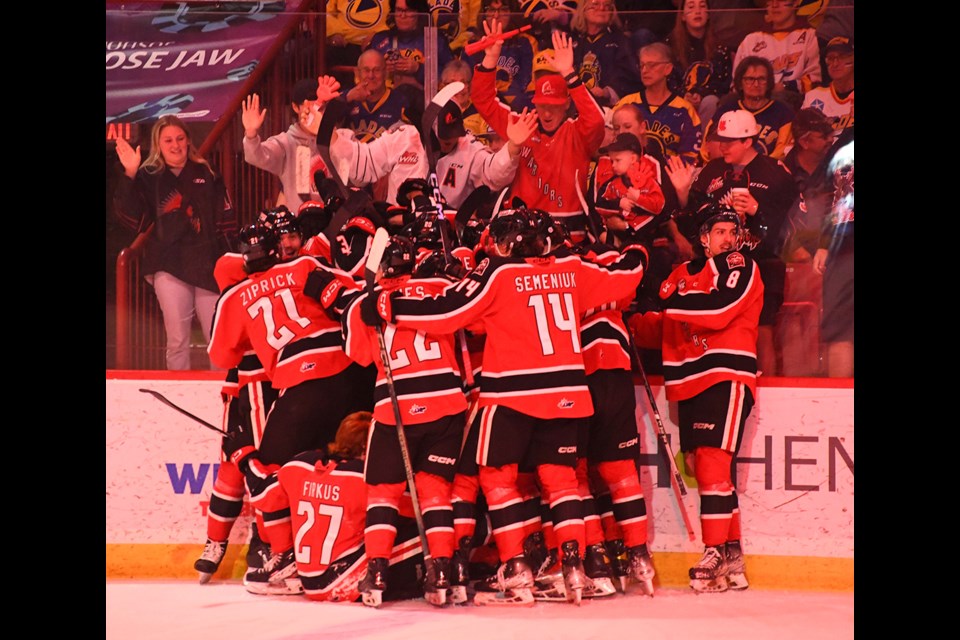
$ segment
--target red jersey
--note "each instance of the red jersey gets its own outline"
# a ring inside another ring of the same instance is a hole
[[[465,411],[466,405],[460,364],[457,358],[459,346],[453,333],[436,334],[387,324],[383,332],[403,424],[423,424]],[[344,313],[343,324],[346,354],[364,367],[375,362],[378,374],[374,394],[375,406],[373,412],[376,422],[395,426],[396,420],[379,351],[379,343],[376,330],[366,325],[360,317],[360,307],[365,295],[354,300]],[[418,299],[441,292],[451,282],[443,278],[412,279],[408,276],[381,281],[386,291],[398,291],[403,295]]]
[[[264,492],[251,499],[252,505],[265,512],[274,512],[289,508],[297,569],[307,597],[314,599],[326,599],[354,600],[360,594],[324,594],[324,587],[332,582],[332,576],[324,575],[333,563],[362,552],[367,500],[367,488],[363,478],[363,461],[359,459],[342,460],[328,459],[321,451],[309,451],[298,455],[279,469],[276,481],[272,482]],[[352,584],[340,586],[356,589],[355,579]]]
[[[310,271],[326,268],[315,258],[304,256],[288,262],[279,263],[265,271],[255,274],[224,291],[217,303],[208,351],[213,365],[224,368],[236,367],[251,345],[276,389],[284,389],[310,379],[329,377],[341,372],[351,363],[344,352],[340,324],[329,317],[317,300],[303,294],[303,289]],[[342,272],[334,271],[347,286],[355,286],[354,280]]]
[[[641,249],[622,254],[616,262],[607,267],[589,263],[570,253],[535,258],[487,257],[460,282],[449,286],[436,296],[419,299],[398,297],[391,300],[396,324],[436,333],[450,333],[474,323],[481,324],[488,337],[484,344],[483,363],[478,383],[480,388],[479,406],[502,405],[533,417],[548,419],[565,417],[574,418],[592,415],[593,407],[586,381],[580,339],[580,320],[583,310],[631,295],[642,279]]]
[[[577,194],[574,176],[577,170],[581,191],[586,192],[589,164],[601,145],[604,135],[604,117],[602,111],[585,86],[577,78],[569,87],[569,94],[577,109],[578,118],[565,120],[551,135],[540,130],[535,131],[521,147],[520,163],[515,176],[511,193],[522,199],[528,208],[540,208],[567,224],[569,230],[584,229],[584,222],[574,221],[582,218],[583,209]],[[471,97],[478,112],[502,138],[507,139],[510,107],[496,98],[496,70],[488,70],[478,65],[472,80]]]
[[[586,375],[601,369],[617,369],[632,370],[628,332],[623,319],[623,311],[627,309],[635,296],[631,294],[623,299],[606,303],[598,307],[587,309],[581,319],[581,341]],[[603,265],[611,264],[619,258],[620,253],[607,245],[597,245],[584,259]]]
[[[756,398],[756,348],[760,313],[763,303],[764,286],[756,263],[743,253],[734,250],[707,260],[701,259],[685,263],[675,269],[661,285],[660,292],[664,311],[631,316],[630,324],[639,345],[652,348],[662,348],[666,396],[668,401],[687,400],[719,382],[730,381],[745,383]]]

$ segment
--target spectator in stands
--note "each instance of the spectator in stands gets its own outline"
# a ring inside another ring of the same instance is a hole
[[[320,161],[315,138],[321,115],[316,110],[318,83],[317,79],[305,79],[296,83],[291,92],[290,106],[296,119],[285,131],[262,140],[259,134],[267,113],[266,109],[260,110],[260,97],[256,94],[249,95],[242,104],[241,117],[244,130],[243,145],[244,159],[247,163],[279,177],[281,182],[282,202],[291,210],[296,211],[304,201],[320,199],[311,178]]]
[[[819,247],[813,258],[814,269],[823,275],[823,314],[821,324],[821,339],[827,346],[827,372],[830,377],[853,377],[854,371],[854,126],[844,130],[832,149],[828,162],[828,179],[833,183],[833,203],[829,214],[825,217]]]
[[[463,47],[471,38],[473,34],[471,30],[476,21],[480,8],[480,2],[476,0],[428,0],[430,11],[433,21],[447,43],[455,58],[459,59]]]
[[[702,158],[707,161],[717,158],[720,154],[714,134],[715,124],[724,113],[736,110],[745,110],[752,113],[762,129],[756,141],[757,152],[781,160],[792,141],[790,126],[794,116],[794,109],[784,102],[773,97],[773,83],[774,73],[772,64],[764,58],[756,56],[750,56],[741,60],[734,73],[734,81],[735,93],[721,100],[713,119],[705,128],[706,141],[701,152]]]
[[[639,86],[639,72],[635,58],[631,55],[628,41],[622,30],[622,26],[613,0],[584,0],[578,5],[571,22],[571,30],[576,44],[575,53],[575,66],[582,81],[601,106],[613,106],[622,97],[636,90]]]
[[[532,76],[534,65],[534,58],[538,50],[538,44],[534,37],[525,32],[503,41],[496,71],[496,88],[499,99],[510,106],[512,110],[519,112],[524,107],[533,107],[526,92],[532,85]],[[522,17],[517,0],[482,0],[481,10],[479,14],[477,24],[472,33],[471,41],[476,41],[484,36],[483,23],[496,24],[505,32],[518,28]],[[472,56],[465,56],[461,58],[473,68],[483,60],[484,51],[480,50]]]
[[[827,86],[812,89],[804,96],[803,108],[812,107],[821,111],[831,120],[833,128],[837,132],[854,125],[854,49],[852,41],[845,37],[838,36],[827,43],[825,61],[832,82]]]
[[[388,0],[367,0],[361,4],[351,0],[326,0],[326,33],[327,37],[326,60],[328,66],[353,66],[360,54],[368,45],[374,34],[387,29]]]
[[[555,72],[538,78],[534,100],[540,129],[526,141],[522,150],[523,159],[516,174],[511,195],[519,198],[530,208],[542,209],[563,222],[575,242],[581,241],[586,235],[587,217],[576,192],[576,185],[585,190],[590,162],[598,151],[604,136],[605,125],[603,113],[584,86],[573,67],[574,56],[572,39],[558,31],[553,34],[554,54],[549,58]],[[509,139],[508,126],[516,116],[507,105],[496,98],[495,73],[502,43],[496,40],[485,49],[483,61],[476,67],[472,88],[472,97],[480,113],[502,138]],[[491,35],[502,33],[500,23],[485,25]],[[567,116],[572,101],[576,105],[578,114],[575,119]]]
[[[757,152],[754,143],[761,130],[752,113],[746,110],[735,110],[724,113],[718,120],[717,131],[722,156],[707,163],[695,179],[689,193],[687,211],[695,213],[706,203],[731,205],[741,217],[745,231],[741,251],[752,257],[758,264],[764,285],[764,303],[761,315],[757,351],[759,369],[767,375],[777,376],[777,353],[774,343],[774,327],[779,310],[783,302],[786,266],[782,258],[782,235],[790,208],[796,203],[799,193],[792,177],[780,162]],[[689,238],[695,238],[698,231],[695,224],[683,229]]]
[[[578,0],[519,0],[519,9],[523,17],[529,19],[533,25],[532,33],[538,44],[539,50],[551,48],[552,44],[552,31],[558,30],[568,32],[571,20],[577,8]]]
[[[438,88],[441,89],[451,83],[459,81],[465,85],[464,89],[453,96],[452,100],[460,107],[464,126],[466,130],[475,136],[481,136],[488,132],[487,123],[477,111],[470,96],[470,91],[473,73],[472,68],[468,63],[461,59],[455,59],[446,65],[442,71]]]
[[[392,27],[373,36],[369,48],[380,52],[385,57],[387,76],[387,87],[395,88],[403,84],[411,84],[422,93],[425,79],[424,64],[435,64],[438,70],[443,68],[453,57],[447,40],[442,36],[437,38],[437,48],[436,57],[426,50],[424,28],[429,22],[430,8],[426,0],[391,0]]]
[[[718,40],[709,19],[709,8],[707,0],[683,0],[677,10],[674,28],[666,39],[676,63],[669,81],[674,92],[680,94],[696,108],[702,124],[709,122],[716,110],[719,100],[731,90],[732,51]]]
[[[616,0],[615,4],[624,23],[623,28],[631,43],[631,54],[636,58],[641,48],[654,42],[662,42],[670,31],[673,25],[673,14],[676,9],[677,0]]]
[[[363,142],[368,142],[379,137],[394,124],[401,121],[419,126],[420,114],[422,110],[422,93],[411,91],[407,88],[388,89],[386,81],[387,67],[383,54],[374,49],[368,49],[361,54],[357,62],[357,83],[345,96],[350,108],[349,117],[349,126],[356,134],[358,139]]]
[[[648,140],[659,143],[661,155],[665,157],[679,155],[692,164],[696,162],[700,149],[701,135],[699,115],[693,105],[670,89],[667,82],[673,68],[670,48],[661,41],[642,47],[639,54],[639,63],[642,86],[638,92],[624,97],[615,106],[634,103],[639,106],[647,123]]]
[[[826,185],[826,169],[823,163],[830,149],[833,138],[833,130],[829,121],[820,111],[812,108],[800,110],[791,125],[795,143],[783,161],[793,178],[803,198],[790,211],[783,257],[788,262],[810,262],[819,245],[820,233],[823,219],[832,204],[832,184]]]
[[[161,309],[166,336],[166,366],[168,370],[191,370],[190,345],[193,320],[197,316],[205,341],[209,342],[215,307],[219,295],[213,267],[220,256],[235,249],[238,221],[222,179],[198,152],[184,123],[177,116],[167,115],[160,118],[152,128],[149,156],[141,163],[141,146],[133,149],[125,139],[118,137],[116,150],[126,177],[120,180],[114,195],[114,210],[122,224],[139,233],[147,234],[140,272],[153,287]]]
[[[797,0],[766,0],[766,15],[767,29],[749,33],[739,45],[734,60],[734,67],[738,68],[742,60],[749,56],[760,56],[770,61],[774,70],[773,93],[796,109],[802,104],[803,94],[821,83],[820,52],[815,30],[797,17]]]

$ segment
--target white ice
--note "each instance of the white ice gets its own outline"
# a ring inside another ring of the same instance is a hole
[[[754,590],[698,595],[688,589],[662,588],[651,598],[632,593],[584,601],[580,607],[562,603],[538,603],[530,608],[492,608],[469,605],[439,610],[421,600],[385,603],[378,611],[356,604],[311,602],[300,596],[258,596],[247,593],[239,582],[222,582],[203,585],[183,581],[106,581],[106,640],[184,640],[220,638],[242,638],[259,640],[354,639],[396,640],[405,639],[428,640],[687,640],[841,640],[854,638],[854,593]]]

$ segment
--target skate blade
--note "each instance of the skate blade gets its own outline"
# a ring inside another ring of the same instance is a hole
[[[590,598],[606,597],[617,594],[617,590],[611,578],[603,577],[592,579],[587,587],[583,589],[583,597]]]
[[[745,574],[728,574],[727,577],[728,588],[732,590],[746,590],[749,586]]]
[[[534,605],[536,601],[530,588],[519,588],[501,592],[477,592],[474,597],[474,604],[480,606],[522,606],[529,607]]]
[[[371,590],[370,592],[361,592],[361,597],[362,603],[366,606],[374,608],[379,608],[382,603],[382,598],[383,590]]]
[[[432,592],[425,592],[424,597],[427,602],[433,606],[442,607],[447,603],[447,589],[439,589]]]
[[[569,590],[568,595],[568,602],[577,606],[580,606],[582,601],[584,589],[580,588],[574,588]]]
[[[624,594],[626,593],[629,581],[628,576],[617,576],[619,587],[619,591]]]
[[[448,596],[449,601],[453,604],[466,604],[469,599],[467,593],[466,586],[459,585],[461,586],[452,586],[449,591]]]
[[[210,573],[199,572],[198,577],[199,575],[199,584],[206,584],[210,582],[214,574]]]
[[[698,593],[718,593],[727,591],[728,587],[727,581],[725,577],[722,576],[713,580],[707,580],[691,579],[690,585],[693,590]]]
[[[654,590],[653,579],[643,580],[638,582],[641,592],[645,595],[652,597],[654,596]]]

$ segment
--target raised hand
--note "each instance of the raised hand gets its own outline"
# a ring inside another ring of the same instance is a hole
[[[340,88],[341,86],[334,76],[318,76],[318,83],[317,98],[318,106],[322,107],[325,104],[341,95]]]
[[[128,178],[134,178],[141,163],[141,147],[139,146],[134,150],[128,142],[122,137],[118,137],[116,144],[116,151],[125,173]]]
[[[546,54],[548,61],[558,73],[565,76],[574,71],[573,63],[574,61],[573,40],[569,35],[561,31],[552,31],[553,55]]]
[[[518,147],[522,146],[533,132],[537,129],[538,121],[538,117],[536,111],[530,111],[525,107],[520,114],[511,114],[507,128],[508,141]]]
[[[681,207],[686,206],[690,189],[694,181],[695,175],[697,171],[693,165],[688,165],[680,156],[671,156],[667,161],[665,170],[677,194],[679,203]]]
[[[252,138],[256,136],[258,131],[263,124],[267,110],[266,109],[260,110],[260,102],[258,94],[250,94],[243,102],[241,119],[244,130],[245,137]]]
[[[497,64],[503,44],[503,40],[499,39],[494,39],[484,50],[484,59],[482,63],[485,68],[496,68]],[[501,23],[498,21],[493,21],[492,26],[486,19],[483,24],[485,36],[499,36],[503,32]]]

